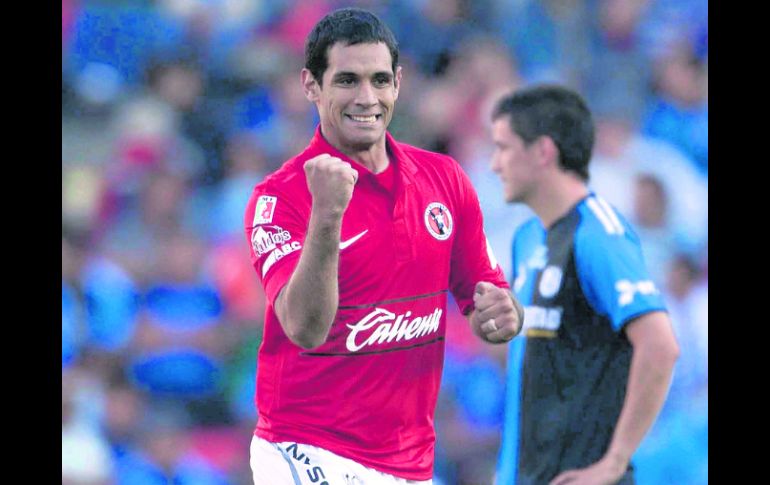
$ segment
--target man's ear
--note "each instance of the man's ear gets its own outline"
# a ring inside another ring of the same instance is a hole
[[[303,68],[301,72],[301,81],[304,93],[307,99],[312,102],[316,102],[319,100],[320,90],[320,86],[312,74],[307,68]]]
[[[559,161],[559,150],[554,141],[550,136],[543,135],[539,137],[537,141],[538,145],[538,150],[542,160],[547,162],[549,164],[553,163],[558,169]]]
[[[402,65],[401,67],[400,65],[396,67],[396,71],[394,80],[395,98],[396,100],[398,97],[399,91],[400,91],[402,76]]]

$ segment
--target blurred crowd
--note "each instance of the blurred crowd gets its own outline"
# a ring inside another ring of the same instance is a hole
[[[530,215],[525,207],[503,203],[500,183],[490,169],[489,111],[500,93],[537,82],[560,82],[583,93],[595,115],[597,133],[590,185],[623,212],[637,228],[648,265],[669,306],[682,351],[669,397],[661,416],[636,455],[638,484],[707,484],[708,456],[708,13],[706,0],[175,0],[62,0],[62,482],[70,485],[251,484],[247,447],[256,421],[253,394],[265,296],[250,262],[242,224],[245,206],[254,185],[306,146],[318,121],[314,107],[304,98],[299,81],[305,35],[325,13],[342,6],[360,6],[376,12],[393,30],[400,44],[404,81],[390,131],[401,141],[452,155],[472,178],[481,198],[487,236],[508,278],[511,274],[510,242],[515,228]],[[444,378],[437,412],[436,485],[492,483],[499,445],[504,393],[505,347],[484,345],[474,337],[451,301]]]

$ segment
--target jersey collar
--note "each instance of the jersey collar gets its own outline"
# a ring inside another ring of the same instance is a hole
[[[417,171],[417,166],[412,158],[402,150],[400,143],[396,141],[390,133],[386,131],[386,148],[391,155],[391,161],[395,161],[399,173],[403,184],[408,185],[412,184],[414,180],[414,175]],[[359,163],[353,160],[329,143],[322,134],[319,123],[316,129],[314,136],[309,145],[310,152],[311,157],[323,153],[328,153],[349,163],[360,173],[364,171],[365,174],[369,170]]]

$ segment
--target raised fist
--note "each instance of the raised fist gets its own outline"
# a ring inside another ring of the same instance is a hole
[[[341,217],[351,200],[354,187],[358,177],[358,173],[349,163],[328,154],[321,154],[305,162],[304,167],[308,187],[313,199],[313,208],[327,215]]]

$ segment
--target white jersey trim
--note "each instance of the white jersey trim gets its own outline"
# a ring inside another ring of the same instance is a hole
[[[611,234],[615,234],[615,228],[609,219],[604,213],[594,198],[589,198],[587,201],[587,205],[601,223],[607,233]]]
[[[625,230],[616,213],[614,209],[608,204],[606,200],[599,196],[596,196],[596,200],[602,208],[604,208],[610,219],[615,226],[619,230],[618,234],[624,234]]]

